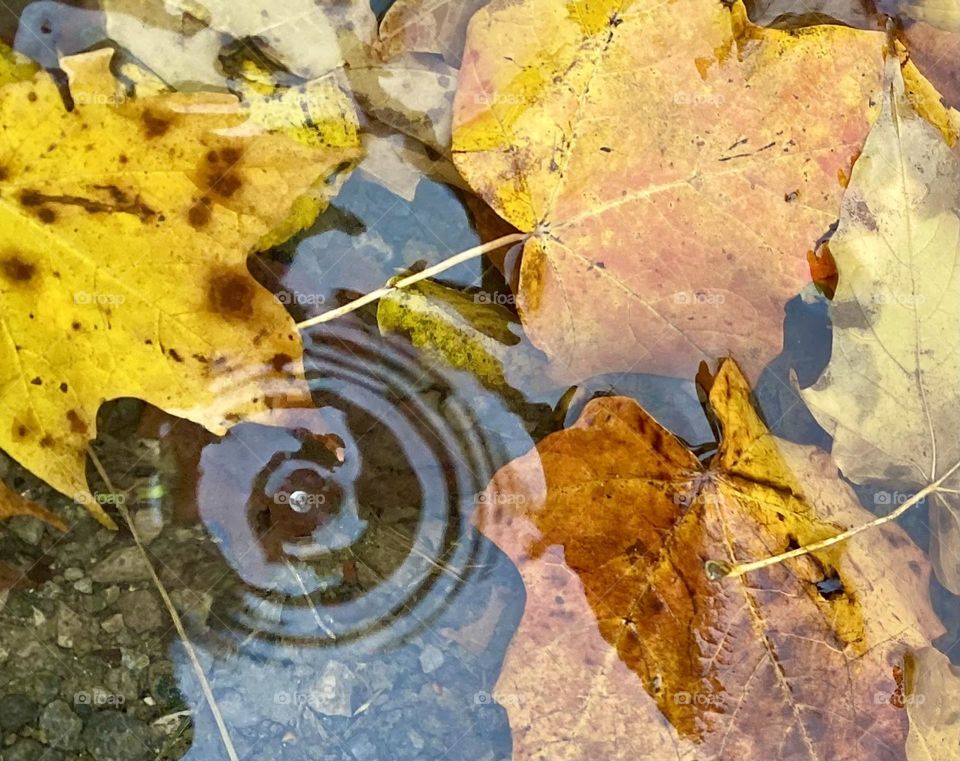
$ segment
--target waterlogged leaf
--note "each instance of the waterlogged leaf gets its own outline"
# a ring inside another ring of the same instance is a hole
[[[485,5],[490,0],[399,0],[392,4],[381,22],[379,32],[381,54],[388,60],[397,55],[412,52],[440,54],[449,65],[459,67],[461,62],[466,39],[468,22],[475,12]]]
[[[63,520],[47,509],[25,498],[5,484],[0,481],[0,520],[18,516],[27,516],[39,519],[62,531],[66,531],[66,525]],[[0,589],[5,587],[0,581]]]
[[[905,22],[902,36],[917,67],[933,84],[942,96],[945,104],[953,108],[960,108],[960,67],[956,64],[960,56],[960,0],[885,0],[881,5],[894,4],[894,9]]]
[[[814,18],[839,22],[863,29],[874,29],[880,26],[876,11],[869,6],[873,3],[862,0],[745,0],[746,9],[751,20],[758,25],[779,25]]]
[[[903,703],[909,716],[910,726],[906,749],[908,761],[940,761],[960,757],[960,669],[952,665],[948,657],[933,648],[924,648],[907,656],[905,664]]]
[[[833,454],[845,476],[858,483],[893,482],[905,489],[919,489],[943,476],[960,458],[960,389],[960,277],[960,163],[938,130],[918,115],[908,100],[900,68],[894,59],[888,65],[890,83],[880,116],[855,167],[843,204],[839,228],[829,244],[840,278],[830,311],[834,331],[831,361],[815,385],[801,393],[816,418],[834,436]],[[933,535],[931,553],[938,578],[954,593],[960,593],[960,505],[955,494],[940,492],[932,496]],[[960,473],[943,484],[948,490],[960,487]]]
[[[861,147],[879,103],[885,42],[883,34],[825,25],[795,32],[756,28],[746,20],[743,5],[704,0],[681,2],[572,2],[496,0],[478,12],[471,22],[454,114],[454,160],[467,182],[507,220],[531,235],[524,252],[518,295],[520,314],[533,341],[556,361],[558,375],[573,381],[600,371],[632,370],[689,377],[700,359],[733,354],[753,374],[780,351],[784,304],[810,282],[805,253],[836,221],[845,175]]]
[[[465,190],[463,181],[453,165],[448,160],[430,155],[423,144],[406,135],[394,131],[381,123],[369,122],[361,137],[364,150],[364,158],[359,168],[361,172],[407,202],[413,202],[420,182],[425,176]]]
[[[547,376],[548,362],[523,336],[510,312],[497,301],[497,294],[467,294],[427,281],[422,281],[405,289],[394,291],[380,299],[377,316],[381,331],[405,334],[414,346],[443,360],[454,368],[471,373],[485,387],[501,395],[516,408],[542,390]]]
[[[280,241],[312,222],[330,192],[325,180],[349,167],[359,153],[353,110],[334,85],[328,90],[326,116],[313,125],[320,138],[314,145],[263,129],[234,96],[222,94],[174,94],[129,101],[109,70],[110,50],[63,60],[75,108],[68,112],[53,78],[44,73],[0,88],[0,119],[7,128],[0,137],[0,308],[4,337],[0,354],[4,371],[0,447],[59,491],[85,503],[104,523],[110,521],[90,496],[84,476],[85,447],[94,434],[97,409],[104,400],[132,395],[218,431],[265,408],[265,389],[302,393],[301,345],[292,320],[280,303],[250,277],[244,262],[250,253]]]
[[[771,759],[903,759],[907,730],[906,713],[890,699],[898,691],[896,666],[906,647],[924,647],[943,630],[928,604],[929,565],[901,528],[891,524],[875,530],[869,542],[856,540],[738,577],[709,582],[703,567],[707,559],[741,563],[821,539],[870,518],[825,452],[773,438],[750,403],[748,384],[733,361],[726,361],[710,384],[708,405],[723,431],[718,450],[706,464],[631,399],[612,397],[591,401],[574,427],[551,435],[495,475],[478,508],[476,525],[518,565],[527,593],[524,617],[509,649],[494,695],[510,714],[515,759],[553,761],[664,759],[763,761]]]
[[[200,84],[225,87],[226,79],[217,59],[223,47],[232,40],[246,40],[298,77],[315,79],[340,69],[344,64],[365,57],[376,36],[376,20],[368,4],[360,2],[315,2],[311,0],[288,0],[284,2],[211,0],[103,0],[107,35],[134,55],[170,85]]]
[[[456,89],[458,71],[439,61],[408,55],[396,58],[386,63],[374,63],[352,67],[349,73],[350,82],[359,105],[369,115],[403,133],[411,136],[440,153],[449,153],[451,141],[451,125],[453,102]]]

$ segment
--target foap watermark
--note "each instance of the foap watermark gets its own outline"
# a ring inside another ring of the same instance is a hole
[[[323,699],[323,694],[316,691],[296,692],[279,691],[274,694],[274,703],[280,705],[308,706],[313,707],[319,705]]]
[[[680,291],[673,294],[673,302],[678,305],[709,306],[717,306],[722,305],[725,301],[725,296],[721,293],[711,293],[704,291]]]
[[[81,91],[73,94],[73,99],[75,104],[81,106],[101,106],[118,107],[127,101],[127,95],[121,92],[114,93],[90,92]]]
[[[670,696],[672,702],[677,705],[710,706],[718,707],[723,705],[724,700],[722,694],[710,692],[699,692],[677,691]]]
[[[308,512],[315,507],[326,504],[326,495],[321,493],[314,493],[301,490],[291,492],[277,492],[273,497],[275,504],[287,505],[296,512],[304,513]]]
[[[898,689],[893,692],[889,692],[878,691],[873,694],[873,703],[877,705],[889,704],[899,708],[915,705],[917,706],[922,705],[926,702],[926,696],[922,693],[905,694],[902,690]]]
[[[520,95],[509,93],[479,93],[474,95],[474,102],[479,105],[493,106],[494,105],[521,105],[529,102],[526,98]]]
[[[111,505],[118,506],[126,504],[127,498],[125,494],[121,493],[97,493],[91,495],[79,494],[75,496],[75,501],[81,505],[100,505],[98,506]]]
[[[121,706],[125,704],[126,700],[124,695],[110,692],[95,687],[92,691],[79,691],[74,694],[73,699],[74,705],[105,706]]]
[[[520,696],[515,694],[499,694],[495,696],[485,691],[479,691],[474,694],[473,702],[476,706],[499,705],[505,707],[518,707],[521,703]]]
[[[112,306],[124,304],[126,300],[126,295],[119,293],[78,291],[73,293],[73,301],[75,305],[89,306]]]
[[[724,98],[722,95],[710,93],[691,93],[684,91],[680,91],[674,94],[673,103],[679,106],[721,106],[724,102]]]
[[[474,295],[473,299],[476,304],[486,304],[504,306],[512,306],[516,304],[516,299],[513,294],[495,293],[488,293],[482,292]]]
[[[872,295],[870,301],[875,304],[882,305],[894,304],[904,307],[917,307],[922,305],[926,301],[926,297],[922,294],[904,293],[877,293]]]
[[[693,487],[691,489],[683,491],[677,491],[673,493],[672,500],[677,506],[687,508],[697,505],[723,505],[723,497],[719,492],[712,490],[697,489]]]
[[[279,303],[284,305],[307,306],[323,306],[326,302],[326,296],[322,294],[285,291],[280,291],[274,295],[274,299]]]
[[[522,494],[494,492],[480,492],[476,498],[476,503],[500,506],[504,506],[521,505],[527,503],[527,497]]]
[[[889,491],[883,490],[875,493],[873,497],[874,505],[881,506],[898,506],[903,504],[911,498],[911,494],[895,491]]]

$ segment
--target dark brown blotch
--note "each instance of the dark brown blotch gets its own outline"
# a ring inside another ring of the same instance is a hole
[[[30,282],[36,274],[36,266],[33,264],[24,260],[20,255],[13,254],[0,261],[0,269],[5,279],[13,283],[17,283],[21,284]]]
[[[286,368],[293,360],[291,356],[285,353],[276,353],[271,359],[271,365],[276,372],[283,372]]]
[[[211,185],[211,189],[221,196],[227,198],[232,197],[243,185],[243,181],[235,174],[229,173],[217,179]]]
[[[66,414],[66,418],[70,424],[70,428],[73,433],[84,434],[88,432],[88,426],[82,419],[76,409],[71,409]]]
[[[184,361],[183,357],[179,353],[176,349],[172,348],[168,350],[169,356],[175,361],[179,363],[183,363]]]
[[[61,382],[59,385],[59,389],[62,393],[66,393],[69,389],[69,385],[65,382]]]
[[[235,271],[226,270],[213,273],[209,278],[207,292],[208,305],[211,311],[224,316],[237,319],[249,319],[253,314],[253,302],[255,295],[254,286],[248,277]]]
[[[238,148],[232,147],[227,147],[221,151],[220,155],[224,163],[232,166],[239,162],[242,156],[242,152]]]
[[[155,138],[163,136],[170,128],[172,123],[171,119],[160,115],[149,109],[145,109],[142,114],[141,119],[144,126],[144,130],[148,138]]]
[[[209,224],[212,216],[209,199],[202,198],[191,206],[188,212],[188,223],[195,229],[200,229]]]

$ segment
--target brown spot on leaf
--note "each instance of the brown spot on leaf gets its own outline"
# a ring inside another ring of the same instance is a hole
[[[228,173],[214,182],[210,187],[219,195],[228,198],[233,196],[243,185],[243,181],[236,175],[232,173]]]
[[[55,211],[47,207],[41,207],[37,213],[38,218],[45,224],[51,224],[56,221],[57,215]]]
[[[168,350],[169,356],[175,361],[179,363],[184,362],[183,358],[176,349],[172,348]]]
[[[70,424],[70,428],[73,433],[84,434],[88,431],[88,426],[82,419],[79,414],[75,409],[71,409],[65,414]]]
[[[254,286],[248,276],[235,271],[225,270],[214,273],[209,279],[207,292],[208,304],[211,311],[224,316],[237,319],[249,319],[253,314],[253,302],[255,295]]]
[[[66,393],[67,392],[69,388],[67,383],[62,381],[59,385],[59,389],[62,393]]]
[[[221,155],[224,162],[229,165],[233,165],[239,162],[242,156],[242,154],[240,150],[234,147],[228,147],[222,150]]]
[[[168,131],[172,123],[171,119],[157,114],[149,109],[145,109],[141,117],[147,137],[154,138],[162,136]]]
[[[18,255],[13,254],[0,261],[0,271],[8,281],[16,283],[26,283],[32,280],[36,273],[36,265],[26,261]]]
[[[209,199],[202,198],[191,206],[188,212],[188,223],[195,229],[199,229],[209,224],[212,216]]]
[[[294,360],[290,355],[283,353],[276,353],[271,359],[271,365],[276,372],[283,372],[289,363],[290,363]]]

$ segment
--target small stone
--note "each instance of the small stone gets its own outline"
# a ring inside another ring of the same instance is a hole
[[[48,705],[43,711],[40,717],[39,724],[47,739],[48,744],[56,748],[67,750],[76,750],[80,748],[80,738],[83,727],[82,721],[64,700],[56,700]]]
[[[123,614],[117,613],[102,621],[100,625],[103,631],[109,634],[116,634],[120,632],[124,629],[124,623]]]
[[[348,748],[353,757],[358,761],[375,761],[378,757],[377,748],[365,733],[357,734],[357,735],[350,740]]]
[[[71,567],[65,570],[63,576],[68,581],[76,581],[84,577],[84,573],[81,568]]]
[[[419,659],[422,670],[425,674],[431,674],[441,667],[444,661],[444,654],[439,648],[429,643],[420,654]]]
[[[149,656],[143,653],[137,653],[130,651],[124,650],[122,654],[121,663],[126,669],[133,671],[139,671],[148,667],[150,663]]]
[[[127,626],[135,632],[144,633],[162,627],[164,623],[164,618],[159,601],[155,594],[148,590],[139,590],[122,594],[118,602],[119,609]]]
[[[137,511],[133,514],[132,519],[135,528],[140,538],[144,545],[149,545],[159,536],[163,529],[164,525],[161,511],[157,507],[145,508]]]
[[[93,594],[93,581],[89,578],[84,578],[77,581],[73,584],[73,589],[83,594]]]
[[[20,739],[8,748],[4,749],[2,758],[6,761],[63,761],[63,755],[58,751],[43,746],[33,739]]]
[[[313,683],[309,692],[308,704],[315,713],[331,716],[341,716],[348,717],[353,715],[352,694],[358,680],[348,666],[336,661],[328,661],[318,679]]]
[[[93,581],[100,583],[120,583],[149,580],[151,578],[149,564],[136,546],[117,548],[103,560],[95,565],[90,575]]]
[[[66,605],[61,603],[58,608],[56,621],[57,627],[57,644],[64,649],[75,649],[80,652],[87,652],[93,648],[95,641],[88,630],[86,623],[79,615]]]
[[[9,732],[17,732],[23,727],[36,721],[39,712],[39,708],[36,702],[21,694],[11,694],[0,698],[0,729]]]
[[[43,536],[45,528],[44,523],[38,519],[28,516],[16,516],[8,519],[5,523],[5,527],[12,533],[26,543],[30,545],[35,546],[39,544]]]
[[[104,710],[93,714],[83,732],[83,739],[88,753],[97,761],[152,761],[156,756],[156,739],[148,726],[141,721],[130,715],[110,710]]]
[[[207,592],[188,589],[180,589],[170,593],[171,600],[181,616],[192,624],[200,628],[205,629],[213,602],[213,596]]]

